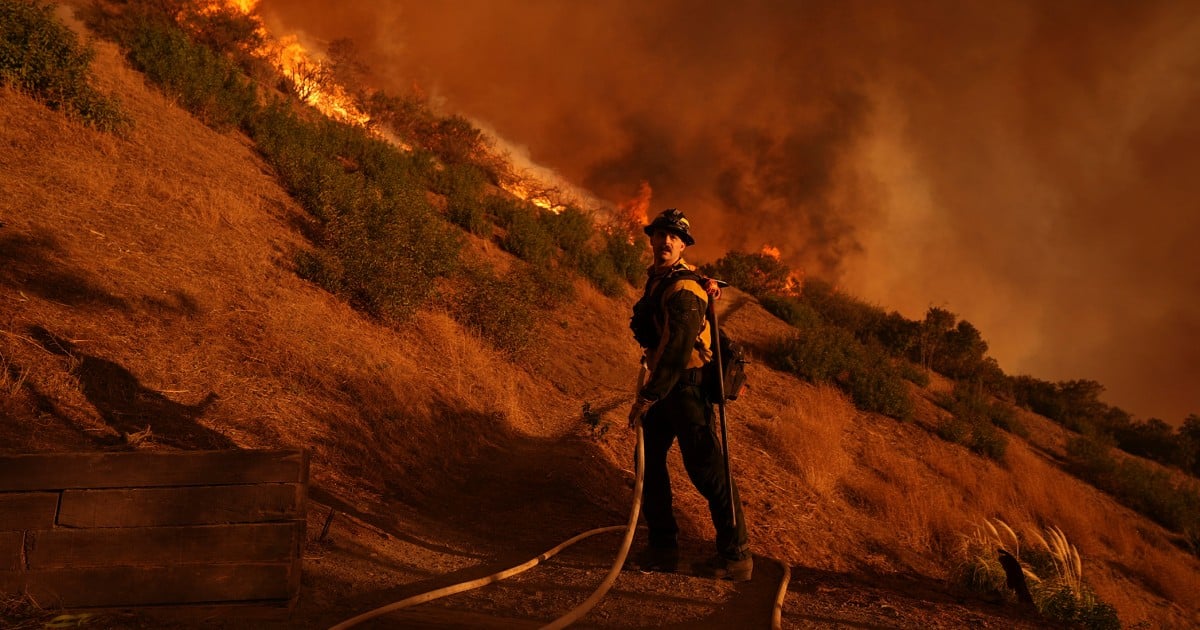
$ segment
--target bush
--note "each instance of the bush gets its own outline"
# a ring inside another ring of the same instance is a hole
[[[929,373],[919,366],[906,360],[900,359],[897,365],[899,372],[903,378],[923,388],[928,386],[931,380]]]
[[[208,125],[218,129],[242,126],[256,113],[257,98],[254,86],[235,65],[203,45],[194,43],[177,27],[148,21],[144,21],[137,26],[127,44],[131,63],[182,105]]]
[[[903,420],[911,417],[912,405],[902,378],[881,348],[861,344],[846,330],[825,325],[821,325],[775,341],[768,350],[767,358],[776,368],[790,372],[813,382],[832,382],[851,396],[857,407]]]
[[[545,291],[544,278],[537,276],[533,268],[499,276],[489,269],[470,269],[463,273],[468,285],[459,293],[454,306],[455,318],[498,350],[508,355],[516,355],[528,349],[534,340],[537,325],[543,316],[536,307],[552,307],[561,295]]]
[[[1035,607],[1042,616],[1057,623],[1092,630],[1113,630],[1121,627],[1115,608],[1101,599],[1084,579],[1077,549],[1068,542],[1062,531],[1055,527],[1046,528],[1045,537],[1035,532],[1024,545],[1014,530],[1001,520],[993,519],[978,526],[970,534],[962,536],[954,568],[959,580],[971,589],[1014,599],[1014,594],[1008,585],[1007,575],[999,560],[998,551],[1003,550],[1017,560],[1021,566]]]
[[[487,176],[476,166],[469,164],[453,164],[432,172],[430,187],[433,191],[446,196],[448,204],[447,218],[453,223],[476,235],[485,235],[489,233],[491,225],[481,198]]]
[[[707,276],[721,279],[758,298],[768,295],[784,293],[789,287],[791,269],[777,258],[763,254],[750,254],[738,251],[731,251],[712,264],[702,266],[701,272]]]
[[[574,264],[589,253],[588,244],[595,231],[595,226],[592,216],[588,213],[573,206],[568,206],[558,213],[549,213],[544,216],[545,228],[552,240],[562,251],[566,259]]]
[[[541,219],[539,210],[531,204],[513,205],[505,208],[511,212],[504,217],[506,232],[501,241],[501,247],[519,257],[535,265],[543,266],[548,264],[554,253],[555,246],[551,234],[547,231],[544,223]]]
[[[1112,439],[1102,435],[1084,435],[1068,441],[1066,448],[1072,471],[1090,483],[1112,495],[1120,502],[1194,541],[1200,538],[1200,485],[1182,480],[1178,481],[1167,471],[1157,469],[1131,458],[1119,458],[1113,453],[1114,443]]]
[[[616,274],[630,284],[641,285],[645,279],[646,269],[650,263],[647,247],[634,235],[620,227],[610,226],[602,231],[603,245],[601,251],[603,256],[609,260]]]
[[[760,302],[766,310],[790,325],[801,330],[807,330],[814,329],[820,326],[822,321],[821,316],[808,304],[795,297],[768,295],[760,298]]]
[[[64,111],[103,131],[119,131],[131,124],[131,120],[124,114],[116,97],[101,95],[91,84],[90,66],[95,51],[80,43],[76,34],[54,17],[52,6],[17,0],[0,1],[0,84],[10,85],[40,100],[52,109]]]
[[[374,316],[392,322],[403,321],[431,296],[437,278],[448,276],[458,268],[462,237],[436,214],[426,201],[422,185],[428,166],[425,157],[404,154],[360,128],[322,118],[312,122],[304,121],[284,105],[276,104],[263,110],[247,125],[262,152],[277,169],[281,182],[320,224],[316,240],[321,252],[300,255],[296,263],[301,274]]]
[[[939,395],[935,401],[950,413],[951,417],[941,421],[936,429],[939,436],[948,441],[966,446],[975,453],[999,461],[1003,459],[1007,446],[1007,438],[998,429],[997,418],[1005,418],[1006,406],[988,400],[980,388],[958,384],[951,395]],[[1015,423],[1015,415],[1010,419]]]

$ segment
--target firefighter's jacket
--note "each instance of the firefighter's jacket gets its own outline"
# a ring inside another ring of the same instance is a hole
[[[698,281],[693,268],[681,259],[675,266],[665,270],[656,270],[651,266],[643,300],[651,297],[661,288],[660,305],[654,305],[654,325],[659,337],[657,347],[646,349],[646,365],[650,374],[639,394],[642,398],[657,401],[666,396],[686,370],[702,368],[712,360],[712,334],[706,318],[708,295]],[[663,287],[658,286],[665,281],[671,283]]]

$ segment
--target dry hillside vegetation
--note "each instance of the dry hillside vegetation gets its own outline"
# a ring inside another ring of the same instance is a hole
[[[385,327],[296,275],[293,253],[309,246],[302,235],[303,211],[281,190],[249,141],[237,131],[218,134],[172,104],[127,66],[113,44],[96,42],[99,88],[117,93],[134,126],[123,136],[95,132],[12,90],[0,90],[0,445],[6,453],[133,448],[303,447],[313,451],[313,495],[302,600],[289,625],[321,628],[375,606],[522,562],[579,531],[624,522],[632,485],[633,436],[623,428],[638,357],[626,326],[633,295],[613,300],[577,280],[577,297],[540,323],[533,349],[509,359],[473,336],[446,313],[425,309],[400,329]],[[951,583],[961,537],[988,518],[1001,518],[1021,533],[1059,526],[1081,553],[1085,577],[1126,623],[1179,628],[1200,625],[1200,562],[1177,547],[1169,533],[1062,470],[1065,431],[1041,417],[1021,412],[1032,438],[1013,438],[1003,465],[933,435],[940,411],[931,401],[944,381],[911,390],[918,418],[910,424],[859,411],[835,388],[808,384],[754,362],[749,392],[729,408],[732,452],[758,565],[755,582],[742,586],[627,571],[586,623],[594,627],[712,627],[765,623],[780,570],[768,557],[796,567],[784,609],[784,626],[1033,627],[1039,623],[1012,602],[977,599]],[[616,546],[616,537],[602,537],[509,582],[394,615],[401,625],[533,626],[570,609],[598,582]],[[732,289],[722,302],[727,329],[757,353],[788,328],[744,294]],[[702,499],[689,487],[676,452],[671,463],[686,552],[704,554],[712,534]],[[507,258],[487,240],[471,239],[472,257]],[[331,508],[337,510],[327,540],[315,540]],[[583,404],[598,414],[602,432],[584,423]]]

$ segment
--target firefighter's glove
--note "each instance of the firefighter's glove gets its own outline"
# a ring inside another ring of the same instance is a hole
[[[716,300],[720,299],[722,292],[722,288],[718,281],[711,278],[706,278],[704,285],[704,289],[705,291],[711,299]]]
[[[629,415],[629,428],[633,429],[639,426],[649,408],[653,405],[655,401],[645,398],[639,397],[632,405]]]

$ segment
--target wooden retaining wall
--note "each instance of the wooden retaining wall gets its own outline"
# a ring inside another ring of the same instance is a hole
[[[289,609],[299,593],[308,470],[307,455],[300,451],[233,450],[42,454],[0,456],[0,593],[26,593],[42,607],[71,608],[206,604],[211,605],[253,604]]]

